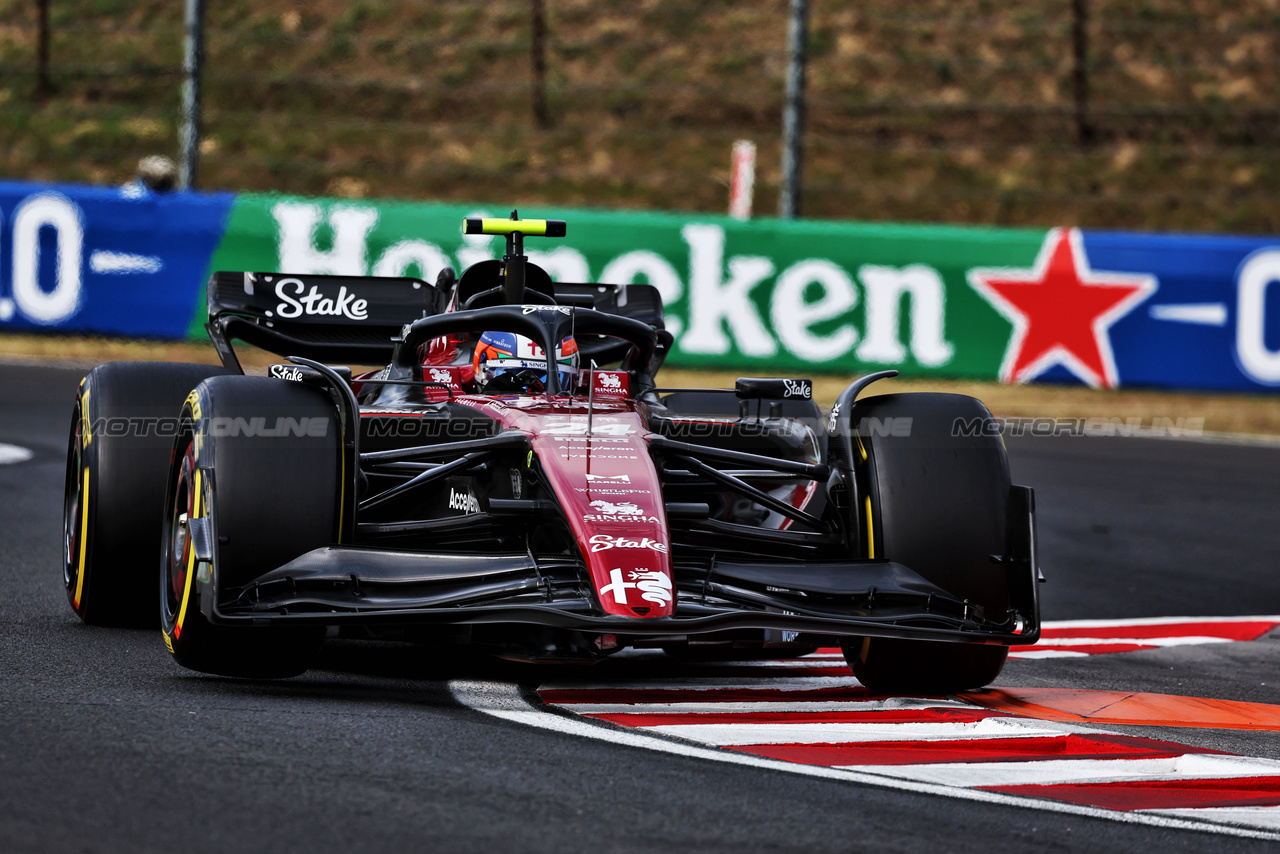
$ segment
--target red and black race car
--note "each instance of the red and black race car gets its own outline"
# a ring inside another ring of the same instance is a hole
[[[676,655],[790,656],[838,642],[861,682],[875,689],[943,691],[982,686],[998,676],[1010,645],[1034,643],[1040,633],[1033,491],[1013,484],[997,426],[979,400],[952,394],[859,395],[888,371],[852,382],[828,413],[819,412],[807,378],[742,378],[730,389],[662,388],[654,379],[672,342],[655,288],[554,282],[523,254],[525,235],[564,235],[563,221],[467,220],[466,232],[507,235],[507,256],[436,280],[218,272],[208,284],[209,331],[224,366],[119,362],[96,367],[82,382],[72,420],[66,481],[64,578],[72,607],[87,623],[153,625],[158,612],[166,645],[181,665],[208,673],[257,677],[287,676],[306,670],[327,634],[460,644],[523,660],[595,661],[627,647],[657,647]],[[264,376],[244,375],[231,344],[236,339],[288,358]],[[359,376],[336,364],[387,365]]]

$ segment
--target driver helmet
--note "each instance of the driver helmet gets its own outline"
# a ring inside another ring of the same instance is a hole
[[[543,348],[530,338],[515,333],[490,331],[482,334],[473,356],[474,375],[478,390],[485,393],[529,394],[542,392],[546,389],[547,363]],[[566,337],[557,345],[555,358],[558,368],[559,389],[565,393],[572,391],[578,372],[578,347],[573,337]]]

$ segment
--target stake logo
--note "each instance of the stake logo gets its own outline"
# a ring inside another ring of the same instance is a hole
[[[789,399],[794,398],[811,399],[812,395],[812,383],[807,380],[783,379],[784,387],[784,396]]]
[[[303,316],[344,316],[350,320],[361,321],[368,319],[366,299],[357,299],[353,293],[348,292],[345,286],[340,287],[336,297],[325,296],[314,283],[304,297],[306,285],[298,278],[285,278],[277,282],[275,290],[276,295],[281,301],[275,309],[276,315],[283,318],[297,318]]]
[[[647,537],[636,539],[628,539],[621,536],[615,537],[603,534],[598,534],[591,537],[589,541],[592,553],[614,549],[647,549],[661,553],[666,553],[667,549],[665,544]]]
[[[269,367],[268,375],[273,378],[277,378],[295,382],[301,382],[303,375],[302,371],[298,366],[290,365],[281,365],[277,364]]]

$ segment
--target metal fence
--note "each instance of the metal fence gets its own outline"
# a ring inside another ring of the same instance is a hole
[[[211,2],[207,10],[201,186],[335,195],[454,199],[493,203],[725,210],[732,142],[749,138],[759,147],[755,212],[772,215],[779,203],[789,0],[460,0],[296,3],[285,0]],[[1280,231],[1280,58],[1280,9],[1266,0],[922,0],[915,2],[809,0],[802,213],[817,217],[1261,232]],[[183,35],[182,5],[168,2],[0,0],[0,174],[10,177],[109,182],[127,179],[141,155],[176,152]]]

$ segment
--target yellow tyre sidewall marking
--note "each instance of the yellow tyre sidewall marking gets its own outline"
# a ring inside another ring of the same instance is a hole
[[[180,639],[185,618],[189,605],[195,571],[195,550],[188,544],[189,551],[184,589],[182,600],[173,632],[173,639]],[[202,507],[201,474],[198,467],[195,472],[193,513],[191,519],[200,518]]]
[[[74,601],[74,608],[79,609],[82,596],[85,573],[86,552],[89,488],[90,475],[88,465],[83,468],[83,485],[80,505],[81,519],[80,545],[78,560],[77,580]]]
[[[867,533],[867,542],[868,556],[871,560],[875,558],[874,530],[872,512],[871,498],[868,494],[865,499],[865,506]]]

